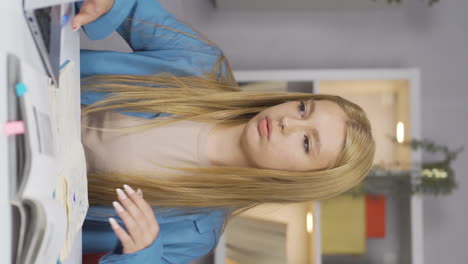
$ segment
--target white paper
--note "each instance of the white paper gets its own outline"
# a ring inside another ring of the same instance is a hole
[[[69,254],[76,235],[82,226],[89,206],[88,199],[86,164],[84,150],[81,141],[81,111],[79,98],[74,98],[72,91],[73,87],[73,82],[74,62],[70,61],[60,72],[60,88],[50,87],[52,99],[52,114],[54,121],[56,132],[56,144],[58,151],[59,176],[57,180],[56,199],[62,202],[67,212],[68,223],[67,232],[67,238],[62,249],[60,257],[63,261]]]

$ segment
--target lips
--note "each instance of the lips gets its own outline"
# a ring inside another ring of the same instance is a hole
[[[266,117],[267,121],[268,129],[268,137],[269,139],[272,131],[273,126],[272,124],[272,120],[270,118]]]
[[[268,139],[270,134],[271,134],[271,127],[272,129],[271,121],[267,116],[259,121],[258,128],[261,136],[262,136]]]

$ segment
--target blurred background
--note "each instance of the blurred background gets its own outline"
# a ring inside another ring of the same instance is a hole
[[[468,67],[468,15],[468,0],[442,0],[432,5],[423,0],[401,0],[400,4],[376,0],[235,0],[159,0],[163,5],[180,19],[194,26],[222,48],[235,71],[294,70],[303,69],[328,70],[378,69],[385,76],[385,69],[418,69],[419,92],[412,94],[411,78],[391,79],[368,78],[348,80],[341,77],[313,79],[306,81],[282,80],[244,80],[240,83],[247,89],[338,94],[362,106],[368,113],[374,128],[378,149],[375,164],[385,171],[401,172],[413,166],[411,150],[391,141],[388,136],[397,137],[398,125],[405,141],[412,140],[413,129],[417,129],[422,138],[428,138],[444,146],[455,149],[468,143],[467,101]],[[264,205],[253,209],[236,218],[227,228],[214,255],[204,257],[194,262],[199,264],[224,263],[230,264],[271,263],[300,264],[371,263],[375,264],[406,263],[417,264],[464,263],[468,256],[464,246],[468,231],[466,224],[468,217],[468,193],[464,190],[467,180],[464,175],[468,169],[466,150],[451,165],[457,177],[458,189],[443,196],[425,195],[415,204],[414,195],[382,191],[358,196],[345,195],[325,201],[290,205]],[[101,41],[90,41],[81,33],[81,48],[130,51],[129,47],[115,34]],[[427,162],[435,157],[430,153],[422,152],[422,159]],[[412,109],[419,111],[419,120],[411,119]],[[412,209],[417,208],[420,218],[414,220]],[[416,249],[414,232],[420,230]]]

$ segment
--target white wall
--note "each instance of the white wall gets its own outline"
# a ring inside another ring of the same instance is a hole
[[[184,19],[192,24],[221,46],[230,60],[233,68],[238,70],[261,69],[327,68],[417,67],[421,68],[423,136],[456,148],[463,144],[468,147],[468,122],[466,118],[468,111],[468,29],[468,0],[443,0],[430,9],[419,1],[415,0],[408,4],[408,8],[383,10],[368,12],[356,10],[349,11],[307,12],[216,12],[208,0],[185,0],[183,6]],[[449,197],[430,197],[425,199],[424,204],[425,264],[451,263],[463,263],[468,257],[466,248],[468,213],[468,193],[465,189],[468,180],[465,176],[468,170],[468,149],[458,159],[455,166],[461,188]]]

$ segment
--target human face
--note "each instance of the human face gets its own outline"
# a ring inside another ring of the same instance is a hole
[[[345,123],[346,117],[345,113],[336,103],[327,100],[292,101],[280,104],[266,109],[255,116],[245,126],[241,136],[241,148],[250,165],[257,168],[291,171],[312,171],[326,168],[335,162],[345,141],[346,127]]]

